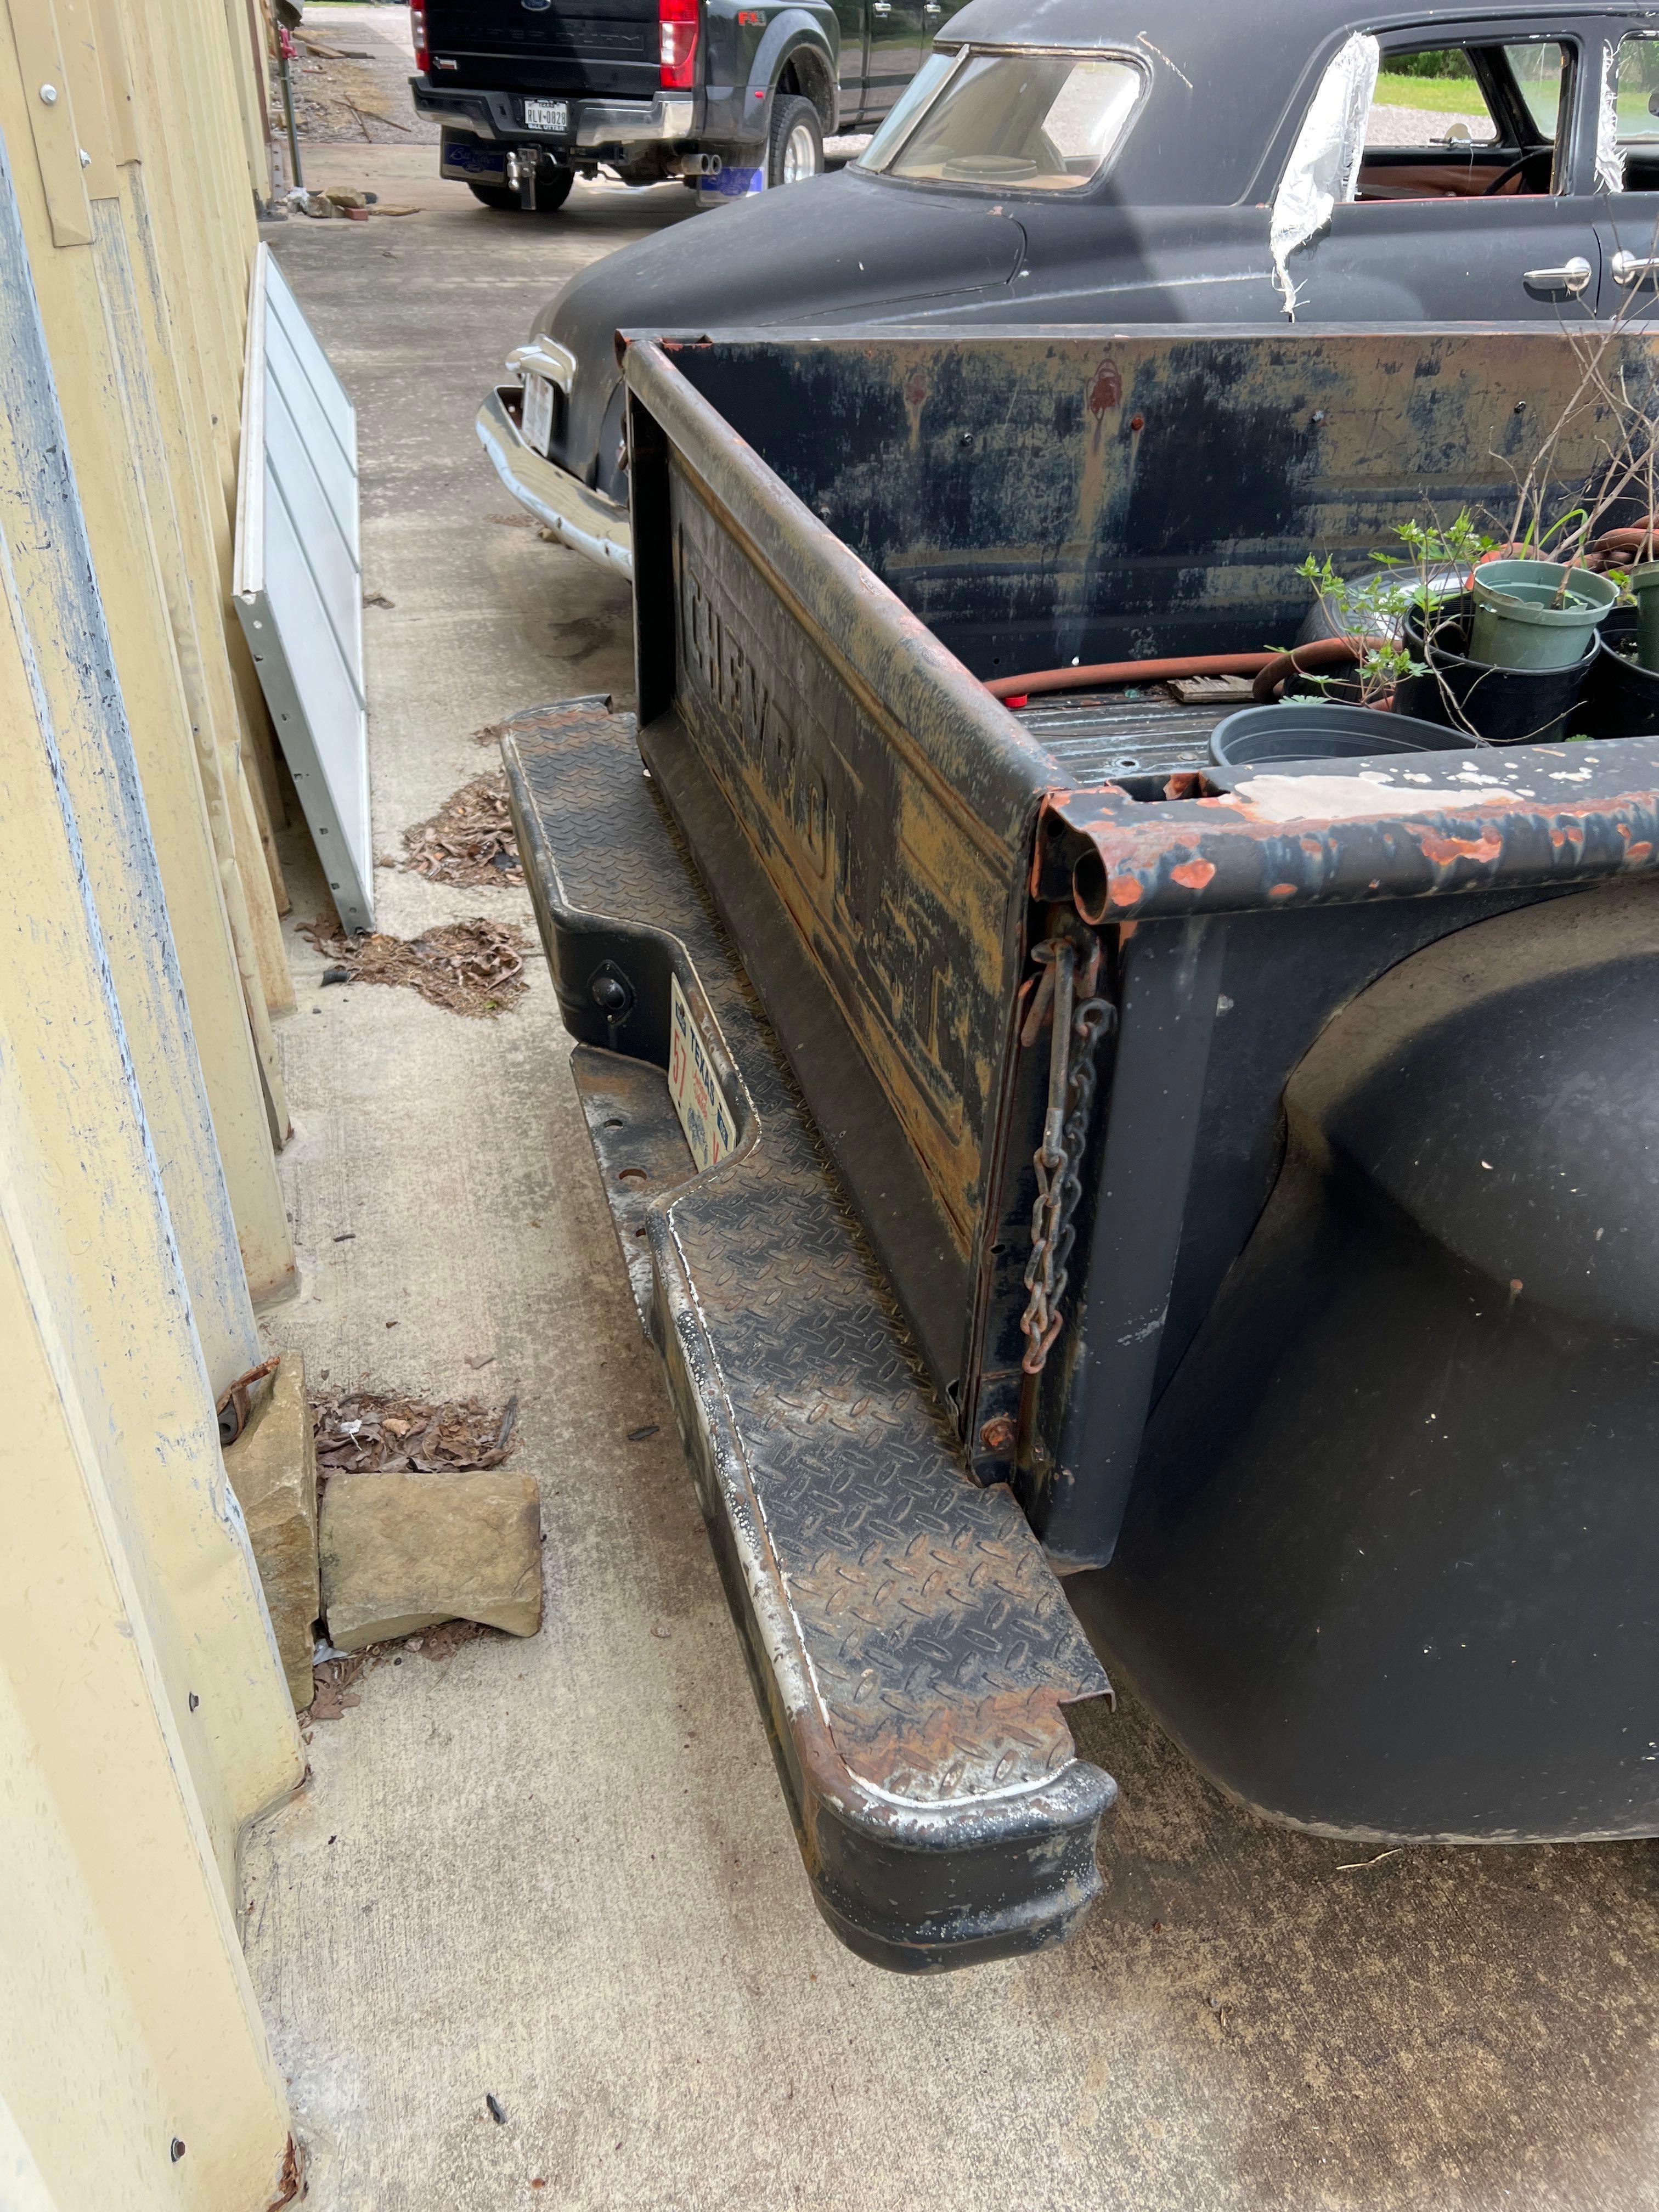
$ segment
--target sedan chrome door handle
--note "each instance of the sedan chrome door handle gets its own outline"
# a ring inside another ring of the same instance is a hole
[[[1613,256],[1610,265],[1614,282],[1621,287],[1628,287],[1638,283],[1642,279],[1659,274],[1659,258],[1638,257],[1626,251],[1620,251]]]
[[[1541,290],[1565,291],[1574,297],[1583,293],[1589,285],[1594,273],[1590,263],[1582,256],[1574,256],[1559,267],[1527,270],[1522,280],[1528,287]],[[1628,260],[1630,256],[1616,256],[1613,266],[1617,276],[1620,260]],[[1625,277],[1619,277],[1620,283],[1630,281]]]
[[[879,16],[886,16],[891,13],[890,0],[872,0],[872,13]]]

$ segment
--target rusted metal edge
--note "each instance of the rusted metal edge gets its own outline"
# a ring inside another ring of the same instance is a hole
[[[520,718],[502,744],[516,830],[567,1028],[591,1044],[601,1018],[581,984],[605,960],[643,975],[647,955],[680,978],[744,1098],[738,1151],[646,1208],[654,1280],[650,1334],[660,1352],[714,1547],[760,1699],[817,1904],[849,1948],[890,1969],[925,1971],[1024,1952],[1065,1940],[1099,1890],[1094,1837],[1117,1791],[1110,1777],[1076,1756],[1060,1706],[1110,1691],[1012,1497],[965,1480],[933,1415],[908,1419],[905,1393],[927,1393],[899,1346],[879,1354],[885,1403],[862,1421],[857,1403],[828,1419],[805,1343],[795,1360],[757,1368],[754,1334],[729,1342],[734,1322],[774,1322],[792,1270],[803,1295],[847,1263],[829,1248],[836,1204],[812,1211],[790,1161],[820,1158],[796,1096],[736,1030],[764,1035],[744,991],[648,793],[623,719],[592,700]],[[707,1270],[725,1219],[765,1230],[768,1175],[782,1163],[776,1231],[790,1242],[781,1286],[716,1281]],[[938,1720],[914,1664],[888,1679],[878,1664],[892,1598],[931,1654],[943,1645]],[[633,914],[605,915],[560,854],[560,797],[578,830],[617,861],[605,896]],[[1014,1686],[963,1702],[962,1680],[979,1679],[990,1622],[1008,1657],[991,1672]],[[803,1479],[814,1517],[810,1551],[781,1563]],[[834,1528],[836,1470],[856,1469],[851,1544]],[[967,1594],[960,1652],[938,1590],[954,1574]],[[875,1607],[841,1614],[837,1599],[872,1562]],[[866,1347],[883,1315],[874,1309],[837,1335]],[[550,772],[559,744],[575,740],[563,793]],[[890,1500],[898,1541],[876,1522]],[[827,1668],[845,1678],[833,1698]]]
[[[1040,748],[926,626],[766,465],[674,365],[672,351],[684,342],[655,337],[629,342],[623,360],[627,384],[666,432],[674,456],[802,629],[830,657],[848,688],[978,842],[987,824],[994,841],[1023,836],[1030,819],[1032,791],[1047,765]],[[965,805],[961,786],[964,763],[972,763],[973,788]]]
[[[1403,769],[1399,757],[1237,775],[1227,793],[1139,805],[1118,787],[1048,793],[1040,819],[1031,888],[1036,897],[1071,901],[1093,923],[1578,884],[1659,869],[1659,737],[1487,750],[1465,755],[1431,755]]]

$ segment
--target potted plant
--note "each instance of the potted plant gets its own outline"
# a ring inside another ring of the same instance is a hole
[[[1468,659],[1486,666],[1513,670],[1554,670],[1576,667],[1595,652],[1597,629],[1620,597],[1618,582],[1586,567],[1540,558],[1509,556],[1484,561],[1473,573]]]
[[[1401,620],[1412,588],[1385,570],[1356,581],[1342,578],[1328,556],[1320,561],[1310,555],[1299,572],[1311,585],[1326,618],[1328,635],[1285,653],[1261,672],[1254,685],[1258,704],[1226,717],[1212,732],[1212,759],[1225,767],[1463,749],[1479,741],[1467,733],[1395,710],[1398,685],[1417,665],[1401,636]]]
[[[1555,740],[1582,720],[1599,737],[1659,731],[1659,399],[1631,387],[1627,364],[1607,368],[1616,328],[1571,337],[1580,371],[1576,386],[1520,477],[1508,527],[1486,535],[1466,510],[1451,523],[1401,526],[1405,556],[1378,556],[1384,570],[1407,570],[1405,590],[1387,605],[1399,608],[1392,708],[1499,744]],[[1565,430],[1586,409],[1593,413],[1603,459],[1566,514],[1553,472]],[[1347,584],[1311,558],[1302,570],[1339,623],[1359,600],[1376,606],[1374,578]],[[1638,502],[1646,510],[1637,527],[1606,527]],[[1633,628],[1638,635],[1633,661],[1617,650]]]
[[[1462,732],[1474,742],[1500,744],[1553,741],[1565,734],[1596,658],[1598,623],[1620,596],[1619,584],[1586,567],[1543,561],[1484,532],[1465,509],[1449,524],[1412,522],[1397,526],[1404,552],[1373,556],[1386,583],[1379,592],[1376,575],[1353,583],[1336,576],[1328,561],[1303,564],[1328,622],[1341,623],[1356,607],[1369,607],[1390,625],[1388,652],[1370,656],[1377,678],[1391,673],[1394,714]],[[1517,632],[1534,632],[1546,641],[1535,646],[1529,633],[1514,646],[1477,629],[1482,614],[1512,598]],[[1565,611],[1546,604],[1544,622],[1531,621],[1540,586],[1545,602],[1560,596]],[[1534,573],[1512,579],[1515,568],[1553,572],[1553,580]],[[1560,659],[1575,624],[1571,659]],[[1528,587],[1511,595],[1511,581]]]

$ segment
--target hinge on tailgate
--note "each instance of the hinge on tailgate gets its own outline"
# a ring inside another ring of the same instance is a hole
[[[1095,1087],[1094,1051],[1098,1039],[1115,1024],[1115,1008],[1096,993],[1103,949],[1092,934],[1086,940],[1079,969],[1079,947],[1070,937],[1053,937],[1035,947],[1033,957],[1042,970],[1021,1035],[1027,1050],[1035,1046],[1046,1015],[1053,1012],[1048,1102],[1042,1141],[1035,1155],[1038,1194],[1032,1216],[1031,1252],[1024,1279],[1030,1296],[1020,1326],[1028,1343],[1022,1364],[1026,1377],[1039,1376],[1061,1330],[1076,1211],[1082,1192],[1079,1170],[1087,1135]],[[1022,1445],[1030,1435],[1030,1416],[1022,1403]],[[1034,1400],[1034,1385],[1028,1381],[1022,1399]]]

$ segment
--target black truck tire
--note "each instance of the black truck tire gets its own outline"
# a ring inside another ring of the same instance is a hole
[[[554,215],[563,206],[574,182],[574,172],[568,168],[543,169],[537,180],[537,203],[534,212],[540,215]],[[469,180],[468,188],[483,204],[500,211],[520,212],[523,209],[520,196],[517,190],[505,185],[485,185]]]
[[[769,189],[824,173],[824,158],[822,125],[813,101],[799,95],[779,94],[775,97],[767,155],[766,186]]]

